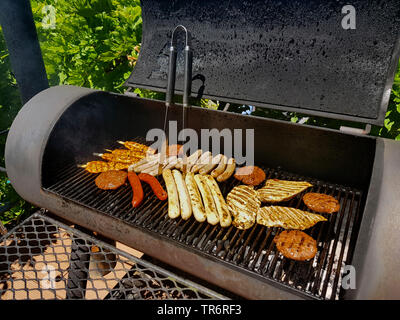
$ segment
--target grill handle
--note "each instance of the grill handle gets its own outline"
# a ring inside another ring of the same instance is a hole
[[[175,89],[176,67],[177,54],[176,47],[177,42],[176,35],[177,31],[181,29],[185,32],[185,46],[184,53],[185,57],[184,74],[184,82],[183,103],[184,107],[187,107],[189,103],[189,99],[191,91],[192,73],[192,52],[190,46],[191,39],[190,34],[185,26],[181,25],[177,25],[174,29],[172,33],[169,60],[168,77],[166,97],[166,106],[168,107],[171,105],[174,94]]]
[[[176,49],[172,44],[170,48],[169,62],[168,79],[166,97],[166,106],[168,107],[171,105],[174,94],[175,83],[176,69],[176,63],[177,53]]]
[[[192,73],[192,52],[188,44],[185,47],[185,64],[184,83],[183,102],[183,106],[186,107],[189,105],[189,98],[191,93]]]

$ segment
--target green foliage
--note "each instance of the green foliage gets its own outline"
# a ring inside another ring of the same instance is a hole
[[[103,90],[120,92],[124,91],[122,85],[131,72],[133,63],[137,57],[138,47],[141,41],[142,27],[141,9],[139,0],[44,0],[32,0],[31,3],[47,73],[50,81],[50,85],[67,84],[94,88]],[[45,9],[45,5],[53,5],[56,10],[55,28],[44,28],[42,22],[48,14]]]
[[[140,0],[31,0],[31,5],[50,85],[67,84],[94,88],[107,91],[124,92],[123,84],[130,74],[138,56],[142,39],[142,24]],[[0,30],[0,131],[8,128],[21,106],[20,96],[10,66],[7,50]],[[373,126],[370,134],[400,140],[400,66],[395,79],[385,122],[383,127]],[[255,108],[253,115],[318,126],[337,129],[342,125],[363,127],[362,124],[349,123],[332,119],[309,117],[299,114],[259,108]],[[16,202],[15,206],[0,217],[3,222],[7,223],[28,214],[33,207],[21,200],[12,188],[6,176],[0,174],[0,202]],[[55,28],[46,28],[42,22],[48,18],[45,5],[52,5],[56,11]],[[202,99],[192,99],[194,104],[207,108],[223,108],[226,103]],[[143,97],[161,100],[166,99],[164,94],[142,89],[137,89],[133,91]],[[229,110],[240,113],[249,112],[249,107],[244,105],[231,104]],[[4,152],[5,136],[0,136],[0,165],[4,167]]]

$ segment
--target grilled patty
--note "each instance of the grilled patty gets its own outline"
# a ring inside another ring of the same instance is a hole
[[[235,178],[245,184],[254,186],[258,185],[265,180],[266,176],[264,171],[260,168],[256,166],[247,166],[239,168],[238,168],[234,176]]]
[[[116,189],[123,185],[125,182],[127,178],[127,172],[123,171],[119,171],[113,170],[111,171],[103,172],[95,179],[95,183],[98,188],[105,190],[111,190]]]
[[[317,193],[308,193],[303,196],[303,200],[306,206],[310,209],[317,212],[324,213],[333,213],[339,211],[340,207],[339,201],[333,197],[325,194]]]
[[[289,231],[286,230],[275,236],[274,241],[278,250],[284,257],[295,260],[299,261],[303,261],[308,260],[314,257],[317,251],[317,245],[316,241],[312,237],[301,231],[297,230],[293,230]]]

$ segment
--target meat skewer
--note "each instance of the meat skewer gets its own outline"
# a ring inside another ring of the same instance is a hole
[[[114,170],[121,170],[129,168],[129,164],[127,164],[116,162],[95,161],[91,161],[83,165],[79,165],[77,166],[83,168],[87,171],[91,173],[99,173]]]
[[[93,153],[93,155],[101,157],[102,159],[114,162],[118,162],[123,163],[132,164],[143,158],[146,155],[142,154],[141,156],[132,157],[128,157],[130,156],[124,157],[118,156],[114,154],[110,153]]]
[[[147,146],[146,145],[131,141],[116,141],[119,143],[123,145],[128,149],[134,151],[139,151],[143,152],[147,154],[153,154],[157,151]]]

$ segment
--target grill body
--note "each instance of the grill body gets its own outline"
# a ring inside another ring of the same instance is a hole
[[[106,197],[91,192],[92,178],[76,172],[76,165],[93,159],[92,153],[112,146],[116,140],[128,140],[134,137],[144,137],[150,128],[163,128],[164,104],[160,102],[70,86],[61,86],[45,90],[30,100],[19,113],[11,128],[6,144],[6,165],[10,180],[19,194],[28,201],[45,208],[64,218],[131,246],[247,298],[260,299],[325,298],[335,299],[338,295],[326,293],[337,288],[299,289],[297,273],[289,270],[300,268],[297,264],[283,263],[276,256],[267,257],[271,237],[276,230],[264,231],[259,227],[247,233],[239,233],[234,230],[228,235],[210,227],[163,221],[161,204],[153,209],[152,204],[138,216],[120,206],[120,212],[113,211],[111,199],[119,199],[124,190]],[[400,177],[396,164],[400,158],[400,146],[393,141],[353,135],[272,120],[193,107],[189,110],[187,126],[197,131],[204,128],[218,128],[255,129],[255,163],[263,166],[271,177],[298,179],[305,177],[315,180],[316,188],[343,195],[344,211],[332,220],[330,225],[343,223],[343,232],[347,232],[349,245],[342,257],[349,257],[357,272],[357,288],[340,294],[339,298],[400,298],[399,285],[389,274],[397,268],[400,258],[392,253],[399,252],[396,230],[400,225],[396,209]],[[307,265],[307,274],[316,279],[313,286],[318,288],[324,272],[332,272],[335,279],[340,277],[341,268],[335,268],[329,251],[337,249],[336,235],[329,226],[311,231],[326,243],[322,248],[328,270],[317,267],[316,277]],[[215,238],[227,247],[222,257],[202,249],[202,243]],[[267,273],[246,266],[247,249],[255,252],[254,259],[264,256],[260,263],[267,267]],[[294,274],[296,286],[288,284],[275,275],[276,272]],[[170,112],[169,120],[181,120],[181,106],[173,106]],[[71,195],[67,190],[75,190]]]

